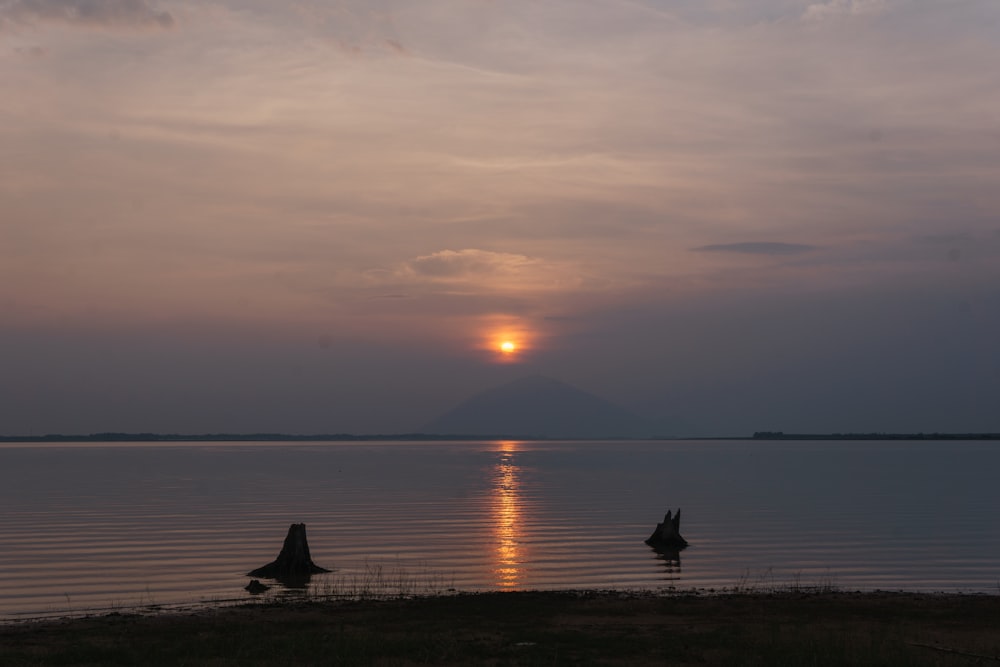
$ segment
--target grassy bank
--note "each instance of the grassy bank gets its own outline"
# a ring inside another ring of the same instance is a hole
[[[0,665],[34,665],[471,665],[945,665],[1000,664],[1000,596],[867,593],[803,593],[652,596],[605,593],[524,592],[465,595],[381,601],[321,602],[223,608],[188,614],[149,616],[117,614],[88,618],[0,626]]]

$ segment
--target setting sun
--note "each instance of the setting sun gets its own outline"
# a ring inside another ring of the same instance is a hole
[[[483,317],[479,323],[475,348],[484,353],[484,357],[492,363],[505,364],[526,363],[539,348],[540,332],[529,322],[519,317],[501,314],[495,314]]]

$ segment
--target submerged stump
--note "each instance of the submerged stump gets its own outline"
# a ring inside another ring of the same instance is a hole
[[[658,523],[653,533],[645,541],[646,544],[658,550],[681,550],[689,544],[680,534],[679,527],[681,512],[679,508],[675,516],[669,511],[667,512],[662,523]]]
[[[261,577],[282,580],[306,580],[312,574],[329,572],[330,570],[317,566],[311,559],[306,533],[305,523],[291,524],[278,557],[270,563],[247,573],[251,577]]]

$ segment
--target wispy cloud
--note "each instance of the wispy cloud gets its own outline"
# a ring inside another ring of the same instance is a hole
[[[421,256],[407,262],[407,269],[417,276],[438,280],[462,279],[486,276],[512,276],[538,266],[539,262],[524,255],[508,253],[500,253],[475,249],[444,250],[427,255]]]
[[[692,249],[700,252],[713,252],[777,256],[801,254],[816,250],[817,246],[801,244],[778,242],[741,242],[743,243],[719,244],[706,245]]]
[[[14,47],[13,52],[19,56],[27,58],[44,58],[49,54],[48,49],[35,45],[37,46]]]
[[[929,234],[916,237],[916,241],[929,244],[939,244],[951,245],[962,242],[967,242],[974,239],[969,233],[943,233],[941,234]]]
[[[447,310],[455,307],[455,299],[473,298],[480,300],[473,310],[491,309],[498,304],[510,304],[512,299],[521,304],[546,302],[554,295],[568,296],[579,293],[587,283],[587,274],[584,268],[572,262],[514,253],[499,252],[473,248],[446,249],[408,259],[394,265],[342,272],[334,281],[338,287],[364,290],[370,299],[419,300],[427,309],[432,302]]]
[[[872,15],[886,11],[889,4],[888,0],[828,0],[828,1],[814,3],[808,6],[803,16],[806,21],[816,21],[836,17]]]
[[[93,27],[128,28],[171,28],[174,24],[174,18],[169,12],[159,10],[144,0],[0,0],[0,28],[5,24],[33,25],[50,22]]]

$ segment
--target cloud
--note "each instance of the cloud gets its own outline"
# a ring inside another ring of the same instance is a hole
[[[383,43],[388,47],[394,52],[400,55],[409,55],[406,49],[399,41],[394,39],[386,38]]]
[[[571,262],[543,259],[522,254],[498,252],[472,248],[458,250],[447,249],[409,259],[390,271],[370,271],[365,274],[369,284],[397,290],[401,293],[431,293],[455,295],[516,295],[531,298],[554,292],[571,293],[581,288],[587,281],[587,275],[583,267]]]
[[[157,10],[144,0],[0,0],[0,27],[6,22],[18,24],[31,25],[42,23],[59,23],[95,27],[134,28],[171,28],[174,24],[173,16],[169,12]]]
[[[48,49],[35,45],[37,46],[17,47],[12,48],[14,53],[20,56],[28,58],[44,58],[49,54]]]
[[[967,233],[944,233],[940,234],[930,234],[919,236],[915,239],[919,242],[930,244],[953,244],[972,240],[972,237]]]
[[[428,255],[420,256],[408,262],[406,267],[413,275],[434,280],[458,280],[477,277],[515,275],[538,264],[537,260],[519,254],[501,253],[475,249],[464,249],[459,251],[444,250]]]
[[[820,2],[809,5],[803,15],[803,19],[807,21],[815,21],[838,17],[872,15],[881,13],[888,8],[888,0],[830,0],[826,2]]]
[[[697,247],[692,249],[701,252],[721,252],[745,254],[777,256],[799,254],[813,251],[818,248],[812,245],[775,242],[742,242],[744,243],[720,244],[715,244]]]

